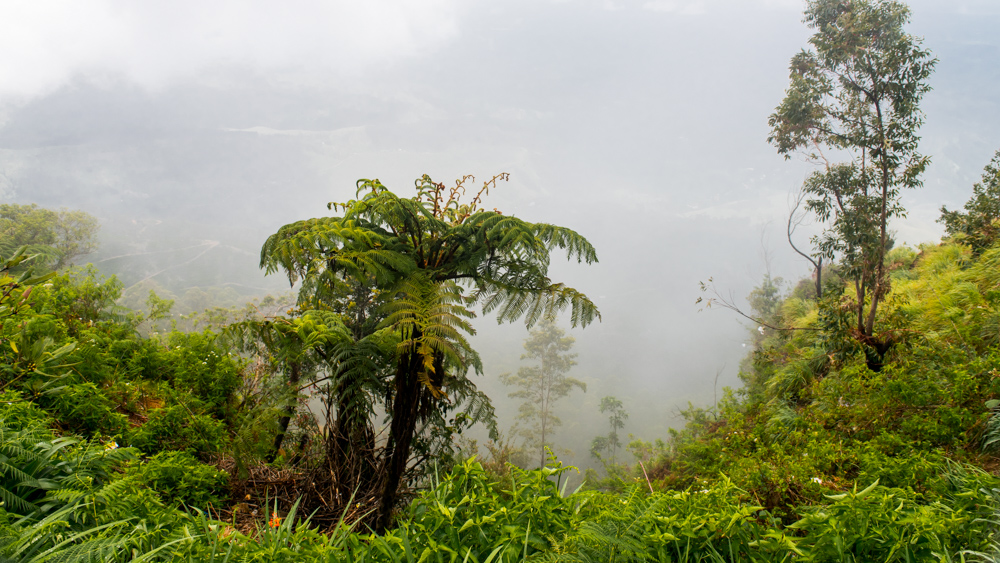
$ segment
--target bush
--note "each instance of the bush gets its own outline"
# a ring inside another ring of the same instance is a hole
[[[225,489],[228,483],[228,475],[212,466],[201,463],[192,455],[183,451],[170,451],[157,454],[140,465],[130,468],[128,472],[129,477],[156,491],[167,504],[180,504],[205,510],[210,506],[219,507],[224,499]]]
[[[193,414],[184,405],[174,405],[169,407],[152,411],[146,423],[135,430],[131,437],[131,445],[147,453],[154,453],[166,450],[181,450],[202,458],[207,454],[219,451],[225,443],[227,434],[223,423],[208,416]]]
[[[232,415],[231,402],[234,393],[241,381],[241,367],[226,350],[215,344],[216,336],[209,331],[189,334],[174,331],[169,338],[169,350],[165,355],[165,359],[173,368],[173,381],[178,387],[189,391],[197,398],[205,403],[211,413],[221,418],[227,418]]]
[[[112,436],[121,436],[128,426],[128,420],[126,416],[116,411],[114,405],[95,384],[88,382],[70,384],[53,389],[42,396],[42,404],[51,409],[58,420],[75,432],[86,435],[102,434]]]

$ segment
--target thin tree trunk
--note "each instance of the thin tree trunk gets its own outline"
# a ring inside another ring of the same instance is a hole
[[[817,303],[822,297],[822,261],[823,259],[822,256],[818,259],[815,270],[816,272],[816,297]]]
[[[540,457],[540,468],[545,467],[545,452],[548,415],[548,389],[546,389],[543,401],[541,432]]]
[[[880,163],[881,175],[880,241],[876,264],[875,283],[872,293],[871,305],[866,324],[866,335],[874,336],[873,332],[877,309],[881,296],[885,292],[884,283],[884,266],[887,237],[887,207],[889,176],[889,165],[883,153]],[[885,134],[881,106],[876,98],[875,102],[879,131],[879,139],[883,146],[885,143]]]
[[[858,301],[857,308],[857,328],[860,336],[864,336],[864,303],[866,287],[865,286],[865,282],[862,275],[861,281],[855,280],[856,290],[856,297]]]

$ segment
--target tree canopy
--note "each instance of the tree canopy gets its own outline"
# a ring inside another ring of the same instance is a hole
[[[10,204],[1,204],[0,209],[0,256],[10,256],[19,247],[26,246],[28,253],[35,256],[32,266],[57,270],[72,264],[76,257],[88,254],[97,249],[96,233],[99,227],[97,220],[85,212],[77,210],[64,210],[55,211],[39,207],[35,204],[26,205]]]
[[[1000,234],[1000,227],[997,223],[1000,218],[1000,150],[998,150],[984,169],[981,180],[973,185],[973,196],[964,206],[964,211],[950,211],[943,205],[941,209],[942,214],[939,221],[943,223],[948,236],[960,238],[969,243],[977,254],[991,246]]]

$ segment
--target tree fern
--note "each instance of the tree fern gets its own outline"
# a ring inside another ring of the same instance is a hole
[[[586,239],[568,228],[533,223],[480,208],[484,195],[507,175],[498,175],[485,183],[469,201],[461,202],[471,177],[460,178],[451,189],[424,176],[415,182],[417,194],[410,198],[398,197],[377,180],[358,180],[356,199],[327,205],[329,209],[343,212],[342,216],[311,219],[286,225],[266,240],[261,252],[261,267],[270,273],[283,269],[291,284],[303,279],[299,303],[327,309],[339,283],[372,283],[392,297],[381,306],[386,317],[382,325],[398,335],[395,351],[396,373],[386,385],[386,405],[392,420],[383,467],[385,475],[377,527],[387,526],[418,424],[425,423],[451,401],[444,387],[446,374],[463,374],[470,366],[479,372],[479,361],[464,335],[472,334],[470,306],[478,303],[485,313],[495,312],[500,323],[523,319],[529,327],[545,316],[569,308],[573,325],[584,326],[601,317],[597,308],[585,294],[547,278],[551,251],[564,250],[568,258],[589,264],[598,261],[595,250]],[[478,414],[488,414],[481,399],[471,393]]]

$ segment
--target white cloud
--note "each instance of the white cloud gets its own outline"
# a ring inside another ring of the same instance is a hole
[[[224,0],[209,2],[194,0],[127,2],[114,0],[52,0],[22,0],[0,3],[0,78],[0,95],[28,97],[55,89],[77,75],[122,75],[146,87],[158,87],[178,77],[220,64],[241,64],[265,69],[286,68],[341,71],[431,51],[457,34],[458,3],[454,0],[367,0],[363,2],[308,0],[293,0],[281,3],[264,0]]]
[[[658,12],[674,13],[684,15],[722,14],[739,10],[786,10],[801,11],[805,4],[800,0],[649,0],[641,3],[642,9]]]

